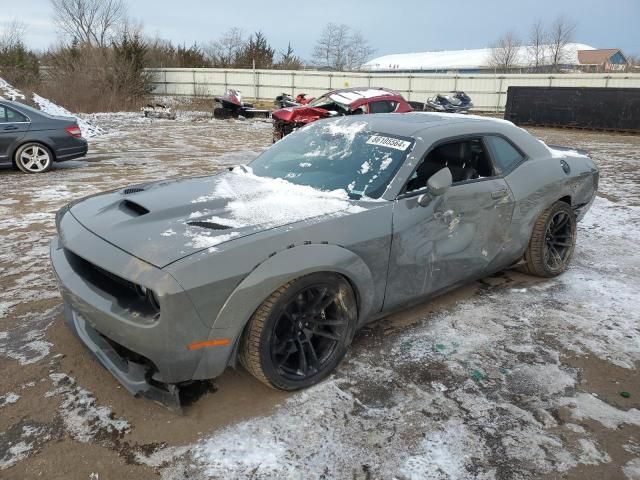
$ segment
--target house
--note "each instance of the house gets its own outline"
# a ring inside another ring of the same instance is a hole
[[[578,51],[578,58],[581,69],[586,72],[618,72],[626,70],[628,63],[627,59],[619,49],[594,49],[592,50],[582,50]]]

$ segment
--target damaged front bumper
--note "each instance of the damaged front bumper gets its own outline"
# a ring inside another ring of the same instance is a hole
[[[132,256],[100,238],[85,228],[70,214],[63,212],[58,217],[58,229],[60,236],[52,239],[50,253],[53,270],[58,280],[65,307],[65,317],[70,328],[105,368],[134,395],[144,395],[179,412],[178,386],[197,380],[214,379],[225,370],[233,349],[233,344],[213,348],[189,349],[190,344],[207,340],[218,331],[203,323],[188,295],[176,280],[168,273]],[[154,292],[159,303],[159,311],[150,313],[141,308],[137,293],[133,293],[125,285],[138,285]]]
[[[148,364],[135,362],[119,354],[113,345],[65,302],[64,307],[64,317],[68,326],[100,363],[106,369],[134,396],[142,395],[165,406],[176,413],[182,413],[178,386],[170,384],[160,384],[152,381],[153,367]]]

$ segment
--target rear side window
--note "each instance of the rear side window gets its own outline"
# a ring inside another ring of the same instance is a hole
[[[502,137],[494,136],[488,136],[486,139],[493,153],[494,161],[500,172],[505,172],[510,170],[519,163],[524,160],[524,156],[509,142]]]
[[[0,106],[0,123],[9,123],[24,122],[28,122],[28,119],[23,115],[16,111],[1,105]]]
[[[376,102],[371,102],[369,105],[369,113],[373,114],[378,113],[390,113],[394,112],[397,106],[397,102],[389,101],[378,101]]]

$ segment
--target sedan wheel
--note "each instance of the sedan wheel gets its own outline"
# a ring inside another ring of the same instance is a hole
[[[43,145],[36,143],[27,143],[19,148],[16,153],[15,158],[17,167],[22,171],[26,173],[40,173],[48,171],[52,165],[52,155],[49,149]]]
[[[275,388],[286,390],[293,390],[310,386],[325,378],[337,365],[344,355],[353,335],[356,316],[356,302],[350,286],[343,278],[334,275],[321,273],[306,276],[285,285],[272,294],[257,310],[250,322],[242,342],[241,362],[250,373],[263,382]]]
[[[573,253],[576,241],[577,227],[575,215],[570,206],[564,202],[557,202],[544,212],[536,221],[531,239],[525,255],[525,264],[522,268],[523,272],[543,277],[552,277],[558,275],[567,269]]]

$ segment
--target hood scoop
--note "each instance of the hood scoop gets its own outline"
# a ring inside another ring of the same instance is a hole
[[[150,211],[143,206],[137,203],[130,200],[123,200],[120,205],[120,209],[126,213],[135,216],[140,216],[148,214]]]
[[[205,221],[191,221],[186,223],[187,225],[199,227],[212,230],[225,230],[233,228],[227,225],[223,225],[218,223]]]

